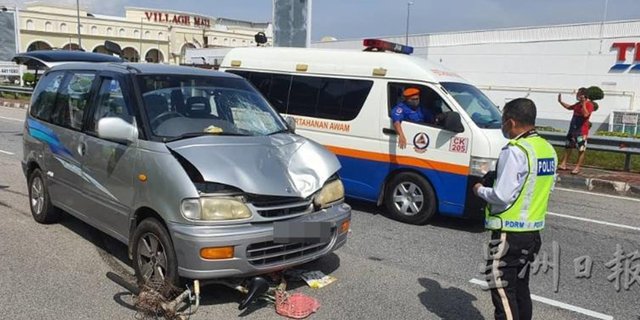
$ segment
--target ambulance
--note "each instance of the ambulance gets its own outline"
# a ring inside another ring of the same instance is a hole
[[[501,112],[480,90],[454,72],[436,63],[410,55],[414,48],[375,39],[365,39],[364,50],[290,48],[233,48],[224,58],[220,69],[247,78],[290,123],[294,124],[298,134],[316,141],[337,155],[342,166],[340,173],[347,197],[386,205],[389,216],[400,221],[413,224],[424,224],[436,214],[458,217],[481,218],[484,203],[473,194],[472,188],[487,172],[495,170],[498,154],[507,141],[501,133]],[[391,119],[391,110],[403,100],[402,92],[408,88],[415,88],[420,90],[420,107],[437,114],[438,123],[425,123],[401,122],[407,142],[405,149],[398,146],[398,137]]]

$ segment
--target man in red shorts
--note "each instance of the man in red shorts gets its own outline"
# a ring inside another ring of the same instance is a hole
[[[586,88],[579,88],[576,95],[577,103],[570,105],[562,101],[560,93],[558,96],[558,102],[566,109],[574,111],[572,117],[565,147],[565,151],[558,169],[563,170],[567,170],[566,164],[574,148],[578,149],[579,154],[578,161],[574,169],[571,173],[574,174],[578,174],[585,158],[585,154],[587,143],[587,138],[590,127],[590,116],[594,109],[593,103],[588,98]]]

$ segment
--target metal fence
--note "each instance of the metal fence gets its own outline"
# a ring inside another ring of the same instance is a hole
[[[590,136],[588,139],[588,149],[620,153],[626,154],[625,155],[624,171],[630,171],[631,160],[631,156],[640,154],[640,139],[602,136]],[[549,141],[553,146],[565,146],[566,137],[566,133],[560,133],[540,132],[540,135]]]

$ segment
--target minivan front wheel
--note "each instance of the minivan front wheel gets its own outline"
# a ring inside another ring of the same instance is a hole
[[[28,184],[29,196],[29,202],[32,215],[35,221],[44,224],[48,224],[56,222],[59,220],[61,215],[60,210],[52,205],[46,184],[42,172],[39,168],[35,168],[29,176]]]
[[[385,193],[385,203],[388,210],[392,217],[399,221],[417,225],[425,223],[432,218],[436,211],[436,204],[435,193],[429,183],[421,176],[415,173],[406,172],[398,174],[391,178],[387,185]]]
[[[158,285],[159,284],[170,284],[178,287],[180,281],[177,269],[177,260],[171,240],[168,233],[163,225],[157,220],[153,218],[149,218],[142,221],[135,230],[132,243],[133,247],[133,251],[134,267],[137,279],[140,284]]]

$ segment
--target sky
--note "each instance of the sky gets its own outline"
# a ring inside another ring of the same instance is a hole
[[[640,19],[640,0],[469,0],[414,0],[410,7],[409,34],[429,33],[560,24],[603,21],[606,3],[607,2],[606,21]],[[312,0],[312,40],[316,41],[325,36],[330,36],[340,39],[346,39],[405,34],[407,18],[407,1],[397,0]],[[215,17],[220,17],[260,22],[272,21],[272,0],[79,0],[81,7],[85,7],[94,13],[123,16],[125,6],[165,9],[184,11]],[[27,0],[0,0],[0,3],[9,4],[13,1],[23,5]],[[56,0],[55,3],[67,3],[75,6],[76,0]]]

